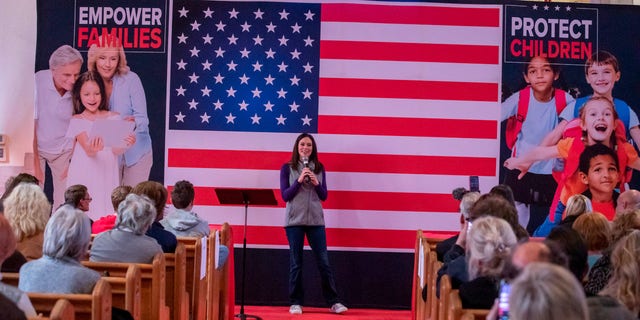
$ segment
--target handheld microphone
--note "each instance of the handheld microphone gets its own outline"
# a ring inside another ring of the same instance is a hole
[[[309,168],[309,161],[308,157],[302,157],[302,161],[305,167],[305,168]],[[309,181],[310,183],[310,179],[307,175],[304,179],[304,181],[308,183]]]

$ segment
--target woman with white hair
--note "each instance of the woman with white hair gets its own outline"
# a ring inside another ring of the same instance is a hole
[[[119,204],[115,226],[113,229],[99,234],[95,239],[92,246],[90,256],[90,261],[109,262],[151,263],[155,254],[163,252],[161,247],[155,239],[150,237],[145,234],[151,225],[155,220],[156,214],[156,210],[153,204],[147,197],[134,194],[130,194]]]
[[[110,111],[118,112],[124,119],[135,121],[135,128],[136,142],[124,154],[120,162],[120,171],[121,185],[129,185],[134,186],[140,182],[148,180],[153,161],[151,138],[149,132],[149,121],[147,113],[147,106],[145,93],[139,76],[129,69],[121,41],[117,38],[109,35],[98,39],[98,43],[91,46],[88,51],[87,66],[89,71],[98,72],[104,82]]]
[[[584,290],[573,274],[566,269],[559,266],[548,263],[535,262],[526,266],[523,272],[513,281],[509,298],[509,313],[510,319],[520,320],[533,319],[558,320],[589,320],[589,313]]]
[[[28,260],[38,259],[43,255],[43,240],[44,230],[51,213],[51,206],[48,201],[46,196],[42,190],[38,185],[29,183],[21,183],[13,189],[11,193],[4,201],[5,211],[3,212],[11,225],[17,241],[17,250]]]
[[[511,252],[517,243],[517,239],[510,224],[502,219],[490,216],[486,216],[474,220],[466,239],[466,256],[468,268],[469,281],[461,284],[459,288],[459,292],[463,308],[469,308],[490,309],[498,295],[498,285],[506,263],[509,259]]]
[[[80,261],[86,257],[89,246],[91,234],[90,220],[83,212],[68,205],[64,205],[57,210],[47,224],[44,234],[43,257],[26,263],[20,270],[19,288],[24,291],[31,292],[56,293],[90,294],[95,284],[100,278],[99,273],[81,265]]]

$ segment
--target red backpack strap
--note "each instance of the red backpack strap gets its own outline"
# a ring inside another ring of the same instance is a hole
[[[578,170],[580,156],[584,150],[585,146],[583,142],[578,138],[574,138],[571,146],[568,152],[568,156],[565,160],[564,169],[558,176],[554,175],[558,183],[558,184],[550,210],[550,220],[554,222],[554,214],[562,192],[568,179]]]
[[[509,148],[513,150],[515,148],[515,144],[517,137],[521,130],[523,122],[525,121],[528,110],[530,97],[530,88],[529,86],[519,91],[519,96],[517,110],[516,115],[511,117],[507,119],[506,138],[506,143]],[[515,149],[513,153],[515,155]]]
[[[622,121],[618,118],[615,132],[616,142],[617,147],[616,151],[618,158],[619,167],[620,187],[621,191],[624,191],[624,184],[630,181],[632,174],[632,170],[628,166],[629,159],[626,152],[624,145],[628,143],[626,139],[626,130]]]
[[[567,105],[566,95],[566,92],[563,90],[555,88],[555,96],[556,110],[558,117]]]

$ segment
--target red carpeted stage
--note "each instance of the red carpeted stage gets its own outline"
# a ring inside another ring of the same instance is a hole
[[[303,315],[293,315],[289,314],[289,306],[245,306],[245,314],[258,316],[265,320],[322,320],[329,319],[352,320],[407,320],[411,318],[411,314],[409,310],[392,310],[370,309],[350,309],[346,313],[339,315],[334,314],[330,312],[329,308],[305,307]],[[236,315],[239,311],[240,307],[236,305]]]

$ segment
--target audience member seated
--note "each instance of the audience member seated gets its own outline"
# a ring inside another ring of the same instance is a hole
[[[20,268],[27,262],[26,258],[18,251],[14,250],[13,254],[6,259],[2,265],[0,272],[8,272],[15,273],[19,272]]]
[[[577,231],[584,239],[588,250],[588,263],[590,269],[596,261],[602,256],[602,251],[609,247],[611,236],[611,228],[610,223],[605,216],[597,212],[582,215],[573,223],[573,229]]]
[[[638,318],[631,313],[627,307],[623,305],[615,298],[608,296],[591,296],[587,298],[587,303],[591,320],[609,319],[622,320],[637,320]]]
[[[195,192],[193,184],[185,180],[176,182],[171,193],[172,204],[176,208],[163,218],[160,223],[166,230],[172,233],[176,236],[187,237],[202,237],[210,235],[210,228],[208,222],[198,217],[196,213],[192,211]],[[220,243],[218,259],[216,264],[216,268],[220,268],[225,264],[230,250],[224,245]]]
[[[92,234],[98,234],[102,232],[110,230],[114,228],[117,217],[118,206],[126,197],[131,192],[132,188],[131,186],[119,186],[114,188],[111,194],[111,200],[114,212],[114,214],[107,215],[102,217],[95,221],[92,225]]]
[[[22,310],[27,317],[36,317],[37,315],[34,308],[26,294],[17,288],[0,282],[0,294],[12,301],[20,310]],[[0,215],[0,266],[4,261],[4,260],[14,252],[16,247],[16,240],[10,225],[4,216]],[[1,273],[0,278],[1,280]]]
[[[43,233],[51,212],[51,207],[44,193],[39,186],[29,183],[21,183],[13,189],[11,193],[4,201],[5,211],[4,213],[12,227],[14,233],[18,242],[17,249],[28,261],[42,257],[43,245]]]
[[[535,262],[526,266],[522,273],[512,282],[509,300],[509,319],[534,319],[557,320],[582,320],[589,319],[589,315],[586,298],[580,284],[571,273],[562,267],[544,262]],[[497,302],[487,318],[488,319],[497,319]]]
[[[156,240],[161,246],[164,253],[174,253],[177,245],[177,239],[175,235],[168,231],[167,232],[159,221],[163,219],[164,215],[164,211],[168,195],[167,191],[162,184],[154,181],[146,181],[140,183],[133,188],[132,193],[147,196],[154,203],[156,211],[156,216],[154,221],[146,234]]]
[[[528,242],[519,243],[514,250],[503,274],[503,278],[511,280],[518,276],[527,265],[534,262],[546,262],[558,265],[563,267],[568,268],[568,263],[566,255],[556,243],[552,241],[546,241],[542,242],[538,241],[526,241]]]
[[[53,214],[46,227],[44,234],[43,257],[26,263],[20,270],[19,288],[26,292],[90,294],[95,284],[100,278],[100,274],[81,265],[79,261],[85,258],[89,247],[91,236],[90,220],[83,212],[68,205],[63,205]]]
[[[461,226],[468,220],[469,216],[469,212],[471,208],[480,197],[480,193],[476,192],[472,192],[467,190],[463,188],[456,188],[453,192],[453,198],[460,201],[459,207],[461,215],[460,220]],[[438,261],[443,261],[444,256],[451,248],[457,241],[459,234],[438,243],[437,244],[435,249],[437,256]]]
[[[162,249],[156,240],[146,235],[145,234],[154,220],[156,215],[154,204],[147,197],[134,194],[129,194],[120,204],[118,208],[118,214],[115,226],[112,230],[106,231],[97,235],[93,242],[90,255],[90,261],[109,262],[151,263],[155,255],[162,252]]]
[[[0,198],[0,214],[3,214],[4,210],[3,201],[8,197],[11,192],[18,184],[23,183],[31,183],[39,186],[39,180],[34,176],[30,174],[26,173],[21,173],[16,176],[9,178],[5,183],[5,191]],[[27,262],[26,258],[17,250],[15,250],[12,255],[7,258],[2,265],[1,272],[10,272],[17,273],[22,265]]]
[[[28,320],[24,312],[12,301],[6,297],[2,294],[0,294],[0,319],[7,320]]]
[[[508,201],[511,205],[516,206],[515,202],[515,198],[512,190],[511,187],[505,184],[500,184],[495,186],[490,190],[489,194],[499,196],[503,198]]]
[[[164,229],[178,236],[187,237],[201,237],[210,235],[210,230],[208,222],[199,218],[195,212],[192,212],[195,195],[193,184],[186,180],[182,180],[175,183],[173,190],[171,192],[171,196],[172,204],[176,209],[169,213],[160,221]]]
[[[622,212],[626,211],[630,211],[640,209],[640,191],[632,189],[625,191],[620,194],[617,200],[616,211],[616,215]]]
[[[557,244],[566,255],[568,259],[568,267],[570,272],[573,273],[577,280],[581,283],[587,274],[588,270],[588,250],[585,242],[581,235],[576,231],[567,227],[556,227],[551,232],[547,238],[547,241],[552,241]]]
[[[459,293],[463,308],[490,309],[498,295],[498,285],[506,264],[517,241],[510,225],[505,221],[495,217],[487,216],[475,220],[468,233],[466,248],[468,268],[470,281],[460,284]]]
[[[65,190],[64,196],[65,200],[65,205],[69,205],[86,213],[90,210],[90,204],[93,199],[90,195],[86,186],[77,184],[79,185],[73,185],[69,187]]]
[[[528,240],[528,235],[525,229],[518,224],[517,212],[514,206],[507,200],[501,196],[486,194],[480,197],[472,207],[469,213],[469,220],[462,226],[461,231],[456,243],[444,256],[443,266],[438,270],[437,285],[439,289],[440,278],[445,274],[450,276],[453,289],[458,289],[461,283],[469,281],[467,262],[465,255],[465,244],[468,225],[471,224],[478,218],[486,216],[493,216],[504,220],[511,226],[514,233],[519,240]]]
[[[587,295],[593,296],[598,294],[607,284],[611,276],[612,268],[610,255],[618,241],[635,230],[640,230],[640,208],[632,211],[628,211],[617,214],[612,223],[612,236],[609,248],[602,252],[602,257],[596,261],[589,273],[585,288]]]
[[[4,192],[0,198],[0,213],[3,213],[4,211],[3,201],[7,198],[14,188],[21,183],[29,183],[39,185],[39,180],[34,176],[30,174],[26,173],[21,173],[14,177],[11,177],[5,181],[5,187]]]
[[[535,230],[533,235],[537,237],[546,237],[555,226],[564,226],[571,227],[576,219],[581,215],[593,211],[591,200],[584,195],[580,194],[575,194],[567,199],[567,205],[564,212],[564,219],[562,214],[557,214],[552,222],[548,216],[543,223]]]
[[[512,203],[503,196],[489,193],[481,196],[472,207],[469,213],[469,221],[473,221],[473,220],[483,216],[492,216],[500,218],[506,221],[511,227],[519,241],[528,240],[529,236],[527,232],[518,222],[518,218],[517,211]]]
[[[600,293],[602,295],[607,295],[615,298],[629,309],[635,316],[640,316],[640,230],[635,230],[623,238],[616,244],[611,256],[611,263],[613,268],[612,275],[607,285]]]

